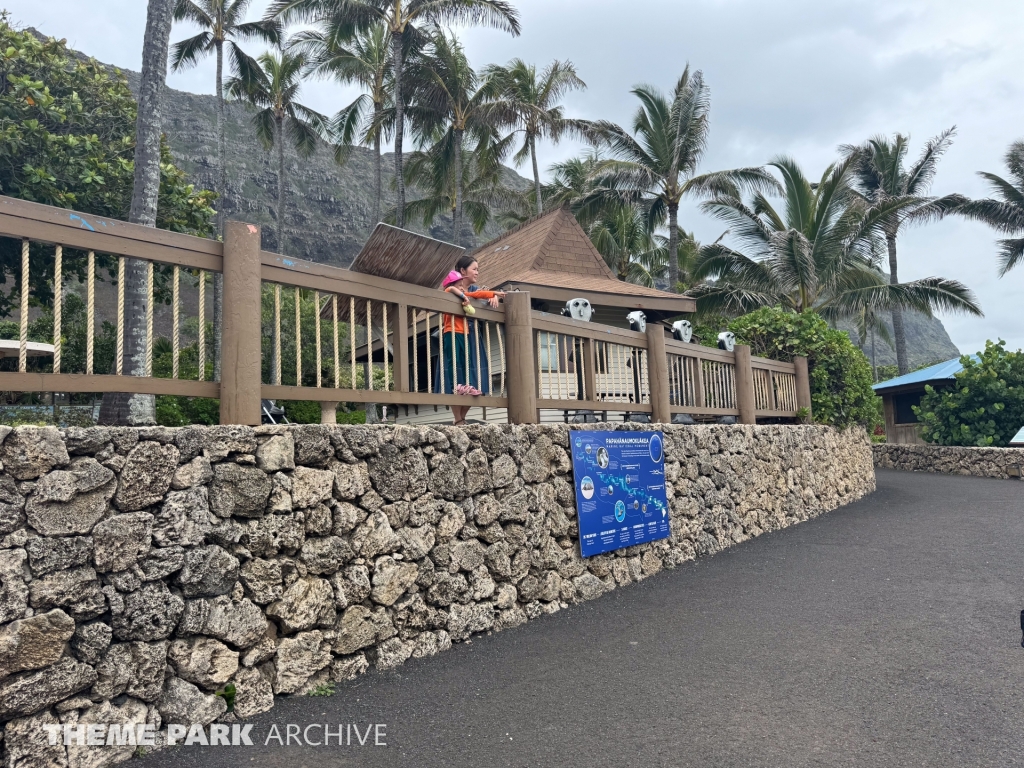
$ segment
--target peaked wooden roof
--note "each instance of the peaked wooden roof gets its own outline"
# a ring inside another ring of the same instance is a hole
[[[656,289],[624,282],[619,280],[571,213],[566,208],[558,208],[530,219],[478,248],[473,253],[479,262],[481,283],[495,289],[520,287],[540,299],[567,300],[567,292],[589,298],[586,294],[607,294],[590,298],[592,303],[656,310],[671,314],[694,312],[695,306],[692,299]]]

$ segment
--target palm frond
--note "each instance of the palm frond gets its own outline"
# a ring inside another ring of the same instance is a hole
[[[519,37],[521,30],[518,11],[515,6],[505,0],[408,0],[407,11],[409,20],[423,19],[438,27],[446,27],[459,24],[469,24],[494,28]]]
[[[198,64],[200,60],[213,51],[213,34],[207,30],[173,45],[169,63],[174,72],[184,71]]]
[[[840,310],[848,307],[852,313],[866,303],[877,311],[890,311],[895,308],[914,310],[930,316],[934,310],[982,317],[983,313],[973,292],[957,281],[936,277],[932,277],[914,281],[896,284],[885,283],[846,290],[836,296],[827,303]]]
[[[928,141],[919,159],[908,171],[903,186],[902,193],[910,195],[927,195],[937,170],[938,161],[951,145],[956,132],[956,126],[954,125]]]
[[[988,199],[970,201],[963,204],[956,209],[956,213],[967,218],[985,223],[1003,233],[1012,234],[1024,231],[1024,207],[1001,201]]]
[[[214,26],[214,21],[203,9],[192,0],[177,0],[173,13],[173,17],[175,21],[189,21],[202,28],[209,30]]]
[[[1005,239],[997,241],[1000,247],[999,256],[1000,267],[999,272],[1000,277],[1005,276],[1010,270],[1024,262],[1024,238],[1017,239]]]

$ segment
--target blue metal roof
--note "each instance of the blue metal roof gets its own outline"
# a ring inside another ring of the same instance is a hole
[[[872,389],[878,392],[913,384],[922,384],[938,380],[953,379],[956,374],[963,370],[959,357],[873,385]],[[972,359],[978,360],[977,356],[973,354]]]

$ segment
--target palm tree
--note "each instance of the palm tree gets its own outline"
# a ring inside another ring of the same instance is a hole
[[[173,0],[149,0],[144,41],[135,138],[133,191],[129,215],[129,222],[150,227],[156,227],[160,182],[161,108],[166,82],[166,66],[172,22]],[[146,376],[146,352],[145,323],[147,296],[145,262],[130,258],[126,266],[124,336],[129,375]],[[155,423],[155,398],[151,395],[112,393],[103,397],[99,421],[103,424],[137,425]]]
[[[874,382],[878,382],[878,375],[876,357],[876,336],[881,337],[882,341],[894,349],[894,343],[883,321],[871,306],[865,303],[854,316],[859,341],[858,346],[863,350],[870,343],[870,358]]]
[[[405,188],[402,170],[404,129],[404,54],[409,39],[418,35],[417,24],[435,25],[465,23],[483,24],[520,35],[519,12],[506,0],[274,0],[267,14],[285,21],[299,20],[362,31],[382,22],[391,35],[395,114],[394,145],[395,150],[396,220],[398,227],[404,226],[405,212]]]
[[[302,54],[283,53],[279,54],[267,52],[258,57],[253,67],[243,65],[237,74],[228,81],[228,93],[259,109],[252,119],[259,140],[268,150],[276,145],[278,157],[278,195],[276,217],[279,252],[285,253],[285,206],[286,168],[284,158],[284,147],[287,137],[301,156],[308,157],[316,151],[318,138],[323,139],[329,135],[328,118],[297,101],[306,60]]]
[[[879,267],[887,223],[918,205],[913,199],[902,197],[869,204],[854,190],[855,157],[849,157],[828,167],[817,184],[811,184],[792,158],[781,157],[768,164],[782,175],[785,207],[780,213],[761,192],[754,193],[749,204],[736,195],[721,195],[703,204],[704,211],[726,222],[741,251],[719,243],[703,248],[693,275],[698,279],[714,280],[687,292],[697,299],[699,314],[741,314],[765,306],[781,306],[796,312],[817,312],[830,321],[857,316],[867,308],[874,314],[898,307],[930,314],[933,309],[981,315],[974,295],[959,282],[936,277],[895,284],[886,281]]]
[[[494,108],[496,117],[500,123],[523,133],[523,145],[513,158],[519,168],[529,155],[532,162],[537,215],[543,212],[542,192],[537,158],[536,145],[538,138],[547,138],[556,144],[566,131],[576,128],[575,122],[565,120],[563,106],[555,103],[567,92],[586,88],[586,84],[579,78],[572,62],[554,61],[543,70],[539,78],[536,67],[516,58],[505,67],[491,66],[486,73],[497,82],[500,97]]]
[[[1010,173],[1009,181],[993,173],[979,172],[989,183],[997,198],[965,202],[953,211],[969,218],[984,222],[1010,237],[998,241],[1000,248],[999,259],[1000,263],[999,276],[1004,276],[1013,268],[1024,262],[1024,141],[1015,141],[1005,154],[1005,161]]]
[[[669,238],[662,234],[649,231],[646,212],[638,205],[621,205],[610,206],[586,229],[590,239],[620,280],[653,288],[668,275]],[[690,282],[690,274],[701,247],[692,234],[681,230],[678,234],[678,267],[681,283],[686,284]]]
[[[250,0],[176,0],[174,7],[174,19],[179,22],[187,21],[199,26],[202,31],[198,34],[175,44],[171,56],[171,69],[177,72],[189,69],[211,54],[216,56],[216,121],[218,170],[215,186],[219,201],[217,216],[217,229],[222,235],[225,215],[226,183],[225,134],[226,128],[223,69],[225,45],[236,71],[240,62],[249,58],[234,41],[258,39],[277,46],[281,39],[281,25],[273,20],[243,22]],[[213,280],[213,294],[214,380],[220,380],[223,303],[222,299],[223,275],[215,272]]]
[[[462,183],[456,186],[451,154],[442,147],[434,147],[428,150],[410,153],[405,164],[406,182],[424,195],[407,203],[406,214],[409,220],[420,220],[424,228],[431,229],[439,219],[448,218],[454,233],[457,203],[457,197],[461,196],[463,214],[469,222],[475,234],[479,235],[493,219],[495,211],[522,213],[528,209],[523,194],[502,184],[492,158],[485,152],[468,153],[461,167]],[[395,213],[392,209],[387,217],[392,221]]]
[[[735,194],[739,188],[774,189],[778,184],[763,168],[747,168],[695,175],[706,148],[709,130],[709,91],[699,70],[691,74],[688,65],[677,83],[671,97],[667,98],[651,85],[639,85],[631,91],[642,102],[633,119],[633,135],[617,125],[604,120],[587,124],[588,134],[595,143],[608,146],[614,156],[596,168],[598,188],[595,194],[645,202],[652,225],[664,223],[667,215],[669,231],[669,289],[676,292],[678,281],[678,211],[681,200],[688,195],[703,197],[718,194]]]
[[[234,40],[260,40],[276,46],[281,42],[281,24],[275,20],[264,20],[253,22],[242,22],[251,0],[175,0],[174,21],[188,21],[200,27],[202,31],[198,34],[175,44],[171,57],[171,69],[176,72],[189,69],[211,54],[216,56],[216,93],[217,159],[219,167],[216,190],[221,200],[218,213],[218,229],[222,232],[224,217],[223,201],[226,193],[225,133],[224,66],[225,45],[236,71],[240,62],[249,58]]]
[[[909,169],[904,166],[909,147],[909,138],[898,133],[891,139],[884,136],[872,137],[864,145],[840,147],[844,154],[855,159],[855,175],[857,188],[871,204],[884,204],[889,201],[902,199],[909,203],[885,220],[883,229],[888,255],[889,279],[892,284],[898,284],[897,239],[904,224],[942,214],[965,201],[961,195],[950,195],[940,198],[929,197],[928,193],[937,170],[938,161],[951,144],[955,131],[955,126],[928,141],[919,159]],[[899,306],[892,308],[893,333],[899,373],[904,375],[909,369],[903,311]]]
[[[331,129],[336,142],[335,158],[339,164],[345,162],[354,144],[373,146],[375,167],[375,200],[373,214],[373,224],[381,220],[382,194],[382,167],[381,142],[389,138],[392,127],[383,118],[393,108],[390,53],[390,39],[384,26],[378,23],[352,37],[349,29],[323,25],[317,29],[300,31],[293,36],[290,48],[307,56],[309,74],[315,77],[330,78],[341,84],[358,84],[365,92],[338,112]]]
[[[461,243],[464,201],[463,151],[467,133],[475,144],[478,164],[482,170],[488,160],[493,160],[491,171],[496,174],[503,144],[495,138],[489,105],[496,91],[494,79],[479,76],[470,65],[464,49],[454,34],[439,32],[431,38],[429,46],[410,70],[411,80],[416,84],[409,110],[412,123],[419,135],[421,144],[433,144],[430,151],[435,157],[433,163],[439,167],[451,164],[450,177],[454,183],[453,243]]]

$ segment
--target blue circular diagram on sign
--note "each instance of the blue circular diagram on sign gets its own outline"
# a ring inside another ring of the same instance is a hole
[[[625,518],[626,514],[626,510],[625,505],[622,500],[618,500],[615,505],[615,517],[618,522],[622,522]]]
[[[649,445],[649,451],[651,459],[656,463],[661,463],[663,456],[662,438],[656,434],[652,436]]]

